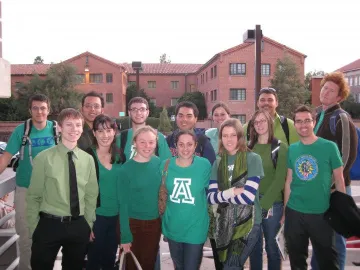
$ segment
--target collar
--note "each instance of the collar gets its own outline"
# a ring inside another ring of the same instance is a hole
[[[69,151],[73,151],[74,155],[74,157],[78,159],[79,155],[79,151],[80,151],[78,147],[77,146],[73,149],[71,150],[66,147],[61,141],[57,146],[57,148],[59,152],[61,155],[62,156],[67,156],[67,154]]]
[[[340,104],[338,103],[330,107],[325,110],[325,115],[328,114],[332,114],[335,110],[340,109],[341,109]],[[322,106],[320,111],[321,112],[322,110]]]

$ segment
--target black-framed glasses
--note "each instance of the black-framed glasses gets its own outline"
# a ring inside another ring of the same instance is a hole
[[[259,94],[263,93],[264,92],[269,92],[276,93],[277,92],[276,89],[272,88],[262,88],[261,90],[260,88]]]

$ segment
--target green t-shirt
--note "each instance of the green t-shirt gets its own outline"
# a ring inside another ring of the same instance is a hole
[[[162,231],[165,236],[174,241],[179,242],[193,244],[201,244],[206,241],[209,224],[208,207],[206,195],[206,189],[208,189],[211,170],[211,163],[206,159],[201,157],[195,156],[192,164],[188,167],[179,167],[176,163],[176,157],[171,158],[166,179],[166,187],[168,191],[168,198],[165,212],[162,219]],[[166,161],[162,161],[160,169],[162,171]]]
[[[158,206],[158,195],[161,182],[161,174],[159,168],[161,162],[159,158],[154,155],[149,162],[141,163],[131,159],[126,162],[120,169],[117,182],[118,186],[117,188],[118,196],[120,222],[121,234],[121,243],[128,243],[132,242],[132,235],[129,226],[129,218],[141,220],[153,220],[159,217]]]
[[[99,160],[96,151],[94,150],[97,160],[99,168],[99,182],[100,202],[100,206],[96,210],[96,214],[104,216],[114,216],[118,215],[119,209],[118,211],[117,188],[117,182],[119,178],[119,172],[122,164],[118,164],[116,163],[112,164],[112,166],[110,170],[104,167]]]
[[[158,133],[158,141],[157,139],[158,147],[158,151],[160,160],[164,160],[169,158],[172,156],[169,147],[163,134],[159,132]],[[133,132],[132,128],[129,128],[127,134],[127,140],[125,146],[124,153],[126,157],[126,160],[132,159],[136,153],[133,143]],[[116,144],[120,149],[121,145],[121,134],[119,134],[116,138]]]
[[[284,188],[287,170],[286,163],[287,165],[287,155],[288,147],[286,143],[280,141],[280,148],[278,151],[278,156],[276,165],[276,169],[271,158],[271,144],[254,144],[253,152],[261,156],[265,176],[261,180],[259,188],[259,193],[261,196],[260,203],[261,207],[267,210],[271,208],[274,202],[283,202],[283,196],[282,192]]]
[[[219,144],[219,140],[218,135],[219,137],[218,129],[216,128],[212,128],[205,131],[205,135],[210,139],[210,142],[215,152],[215,154],[217,154],[219,149],[218,150]]]
[[[261,179],[263,178],[264,174],[261,158],[259,155],[253,152],[247,152],[247,178],[257,176]],[[262,219],[261,214],[261,209],[259,199],[259,192],[256,192],[254,203],[255,210],[255,214],[254,223],[256,224],[260,224]],[[215,161],[212,167],[211,180],[219,181],[218,178],[218,167],[222,158],[218,157],[216,163]],[[236,155],[232,156],[228,155],[228,169],[229,181],[232,181],[232,176]],[[261,182],[263,180],[260,180],[260,184]]]
[[[316,214],[324,213],[329,207],[330,195],[333,170],[338,168],[343,165],[339,151],[335,143],[319,137],[315,142],[309,145],[305,145],[299,141],[289,147],[288,156],[288,162],[287,166],[292,170],[292,177],[290,197],[287,206],[292,209],[303,213]]]
[[[31,129],[30,136],[32,146],[31,147],[31,154],[33,160],[38,153],[55,145],[53,129],[53,124],[51,121],[47,121],[45,128],[39,131],[33,124]],[[30,180],[32,171],[32,166],[30,162],[29,151],[29,143],[28,141],[24,149],[24,159],[19,161],[19,165],[16,171],[16,182],[17,186],[28,188],[30,184]],[[24,123],[16,127],[11,135],[6,148],[6,151],[12,155],[14,155],[20,151],[21,146],[22,142],[22,138],[24,134]]]

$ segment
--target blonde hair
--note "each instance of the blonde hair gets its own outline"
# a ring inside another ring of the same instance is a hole
[[[249,148],[247,147],[245,138],[244,134],[244,130],[239,120],[234,118],[230,118],[230,119],[225,120],[221,125],[219,132],[219,153],[222,154],[227,153],[227,151],[223,144],[222,140],[222,136],[223,130],[226,127],[232,127],[235,129],[238,141],[237,144],[237,152],[245,152],[249,151]]]
[[[150,132],[154,134],[156,138],[157,136],[157,131],[155,129],[148,125],[144,126],[136,130],[133,136],[133,142],[135,142],[137,138],[141,133]]]

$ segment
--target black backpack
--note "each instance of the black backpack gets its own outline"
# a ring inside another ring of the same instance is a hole
[[[278,157],[278,153],[280,148],[280,145],[281,141],[275,138],[274,138],[271,143],[271,158],[274,168],[276,169]]]
[[[24,123],[24,131],[22,139],[21,147],[19,153],[19,154],[13,163],[13,169],[15,172],[19,164],[19,160],[23,160],[24,158],[24,151],[26,144],[29,144],[29,156],[31,166],[32,164],[32,143],[30,137],[30,135],[33,125],[31,117],[30,119],[27,119]],[[57,145],[59,141],[59,136],[57,128],[57,122],[54,120],[50,120],[53,124],[53,132],[55,145]]]
[[[290,146],[289,135],[289,128],[287,118],[281,115],[279,116],[281,125],[283,130],[284,131],[288,146],[289,144]],[[247,130],[247,141],[251,140],[250,139],[250,132],[249,125],[250,127],[250,122],[249,122]]]
[[[121,156],[123,163],[127,160],[126,159],[125,153],[124,153],[127,140],[128,133],[128,129],[121,131],[120,134],[121,141],[120,142]],[[155,149],[155,155],[158,156],[159,156],[159,149],[158,142]],[[157,139],[158,141],[158,137],[157,135]]]

